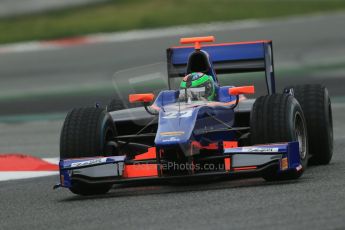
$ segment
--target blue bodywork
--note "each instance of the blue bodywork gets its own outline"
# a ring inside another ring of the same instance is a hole
[[[246,61],[251,60],[253,61],[265,58],[265,47],[266,41],[261,43],[243,44],[238,44],[212,45],[207,45],[203,46],[202,50],[207,53],[211,58],[210,62],[214,63],[234,61]],[[171,48],[173,52],[171,59],[172,64],[177,65],[186,64],[188,60],[189,55],[194,51],[194,47],[178,47],[176,48]]]
[[[224,128],[224,124],[220,123],[210,116],[212,116],[220,120],[229,126],[232,126],[234,122],[234,111],[228,108],[222,107],[216,107],[214,108],[206,106],[199,106],[194,108],[186,109],[179,111],[160,111],[159,116],[159,124],[155,141],[155,145],[159,147],[176,144],[187,145],[193,140],[199,141],[203,138],[207,138],[210,143],[219,141],[232,140],[232,136],[230,131],[224,131],[223,136],[221,132],[216,135],[208,135],[206,131]],[[177,132],[177,135],[163,135],[164,133],[168,133]]]
[[[197,142],[204,146],[214,143],[220,144],[219,152],[221,159],[230,163],[223,173],[227,175],[239,173],[232,168],[254,167],[258,171],[268,166],[278,165],[278,172],[291,170],[298,171],[301,167],[298,142],[281,143],[277,144],[240,147],[228,147],[222,144],[228,141],[237,141],[236,130],[230,129],[234,125],[235,115],[234,108],[225,104],[234,103],[239,98],[229,94],[229,89],[233,86],[219,86],[216,73],[229,73],[255,71],[265,71],[268,93],[272,95],[275,91],[272,45],[272,41],[258,41],[246,43],[233,43],[203,46],[202,52],[206,54],[211,67],[207,73],[215,78],[216,86],[216,105],[207,102],[189,103],[178,102],[179,90],[167,90],[161,91],[154,102],[154,106],[159,109],[158,120],[158,127],[154,142],[156,150],[157,162],[161,149],[185,146],[190,146],[192,142]],[[123,168],[128,164],[133,164],[133,160],[124,155],[113,157],[98,157],[75,159],[64,159],[59,161],[61,186],[69,188],[72,186],[72,175],[82,176],[82,181],[89,183],[121,183],[127,179],[123,177]],[[184,76],[190,55],[195,49],[191,47],[175,47],[167,49],[168,65],[168,77],[172,78]],[[167,178],[159,174],[145,179],[162,179]],[[186,154],[186,158],[194,156]],[[160,171],[158,166],[156,171]]]
[[[160,108],[157,134],[155,140],[155,145],[161,147],[169,145],[188,145],[192,140],[200,141],[202,138],[212,142],[228,140],[233,140],[233,136],[231,132],[227,131],[209,135],[202,131],[219,129],[225,126],[211,117],[211,116],[223,122],[228,126],[232,126],[234,122],[234,111],[227,106],[208,106],[208,103],[203,104],[189,105],[185,103],[176,102],[179,95],[179,90],[167,90],[161,92],[157,97],[154,104]],[[216,90],[217,100],[224,103],[236,101],[236,97],[229,95],[228,90],[232,86],[220,87],[217,86]],[[178,135],[169,135],[174,132]]]
[[[272,47],[272,41],[256,41],[258,42],[240,43],[230,43],[204,46],[201,50],[196,50],[192,47],[175,47],[167,50],[168,58],[168,72],[170,78],[182,76],[188,74],[188,66],[192,56],[199,52],[207,58],[203,65],[210,66],[204,73],[213,76],[216,86],[216,96],[217,102],[227,103],[234,102],[237,98],[229,94],[227,90],[233,86],[220,87],[217,79],[216,72],[227,73],[233,73],[239,71],[265,71],[268,93],[275,93]],[[226,127],[232,127],[235,118],[233,109],[229,106],[211,106],[204,104],[187,107],[176,102],[179,91],[169,90],[160,93],[155,101],[155,105],[160,108],[158,129],[155,141],[155,146],[175,145],[173,144],[187,145],[194,140],[200,141],[203,137],[211,142],[234,140],[234,136],[232,131],[220,132],[210,135],[207,134],[207,130],[215,130]],[[176,135],[167,135],[171,132],[176,132]],[[175,105],[176,106],[169,110],[169,105]],[[200,132],[205,129],[205,132]]]
[[[225,149],[224,151],[224,155],[228,155],[232,157],[232,162],[234,167],[241,167],[264,164],[274,159],[279,159],[279,161],[285,158],[288,160],[288,168],[284,169],[280,166],[280,171],[295,169],[300,167],[299,144],[298,142],[290,142],[288,143],[277,144],[265,145],[253,146],[233,148]]]
[[[273,51],[272,41],[265,40],[263,41],[246,42],[236,43],[228,43],[203,46],[202,50],[208,54],[212,68],[212,75],[217,81],[215,73],[219,74],[258,71],[264,71],[266,76],[267,90],[269,94],[275,94],[275,82],[273,58]],[[182,76],[186,74],[186,67],[189,57],[194,50],[194,47],[175,47],[167,49],[168,67],[168,77],[173,78]]]

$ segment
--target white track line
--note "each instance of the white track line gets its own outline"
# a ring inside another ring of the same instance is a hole
[[[23,179],[33,178],[42,177],[56,175],[58,175],[58,171],[19,171],[21,172],[15,171],[10,171],[8,172],[0,172],[0,181],[5,181]]]

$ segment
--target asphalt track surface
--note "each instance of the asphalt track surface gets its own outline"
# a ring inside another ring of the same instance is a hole
[[[284,20],[255,27],[212,32],[221,42],[270,38],[274,40],[276,65],[291,67],[307,66],[313,63],[332,66],[332,68],[314,68],[305,76],[298,76],[277,82],[280,89],[286,84],[311,83],[321,82],[329,88],[333,102],[334,136],[334,155],[331,164],[326,166],[310,167],[300,180],[280,183],[268,183],[259,178],[233,181],[217,181],[208,183],[179,186],[155,184],[146,186],[122,187],[114,187],[108,195],[83,198],[75,196],[65,189],[53,191],[52,186],[57,180],[57,176],[40,178],[0,182],[0,229],[111,229],[136,229],[140,228],[157,229],[211,229],[345,229],[345,158],[344,154],[345,142],[345,71],[341,62],[344,58],[345,44],[345,32],[342,28],[345,20],[345,13],[305,20]],[[164,48],[177,43],[177,36],[156,39],[92,45],[59,50],[0,55],[0,66],[1,90],[8,91],[55,85],[75,84],[86,81],[91,82],[108,81],[115,71],[135,65],[142,65],[160,61],[164,56]],[[0,124],[0,152],[23,152],[42,157],[57,157],[59,132],[62,120],[47,120],[42,121]],[[41,112],[67,111],[72,102],[89,104],[94,97],[70,98],[68,105],[62,105],[66,98],[61,99],[61,105],[57,111],[48,106],[49,100],[28,105],[25,100],[15,101],[10,114],[17,114],[23,110],[31,111],[35,108]],[[59,100],[49,102],[58,106]],[[1,101],[3,109],[6,104]]]

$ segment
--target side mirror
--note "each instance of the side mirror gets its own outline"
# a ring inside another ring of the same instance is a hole
[[[154,94],[150,93],[146,93],[148,94],[130,94],[129,97],[129,102],[132,103],[140,102],[147,103],[152,102],[154,99]]]
[[[238,96],[236,95],[243,94],[254,94],[255,92],[255,87],[253,86],[239,86],[241,87],[237,87],[229,88],[228,94],[229,93],[231,95]]]

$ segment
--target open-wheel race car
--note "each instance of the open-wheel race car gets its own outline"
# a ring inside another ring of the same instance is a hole
[[[309,163],[320,164],[329,164],[333,150],[333,137],[331,104],[327,89],[320,85],[300,85],[286,87],[282,93],[276,93],[273,61],[272,42],[268,40],[248,42],[214,44],[201,46],[201,42],[214,42],[214,36],[181,39],[182,44],[194,43],[194,46],[180,46],[167,49],[168,79],[180,79],[180,85],[174,90],[171,83],[168,90],[163,90],[157,95],[149,93],[141,94],[129,94],[130,103],[142,103],[143,107],[111,111],[100,107],[77,108],[68,113],[61,132],[60,149],[60,183],[56,187],[62,186],[68,188],[75,194],[84,195],[102,194],[108,192],[113,184],[129,183],[140,181],[184,181],[195,178],[218,177],[248,176],[262,177],[267,181],[297,179],[302,175]],[[267,89],[265,95],[249,100],[245,95],[255,94],[255,86],[221,86],[216,75],[264,70]]]

